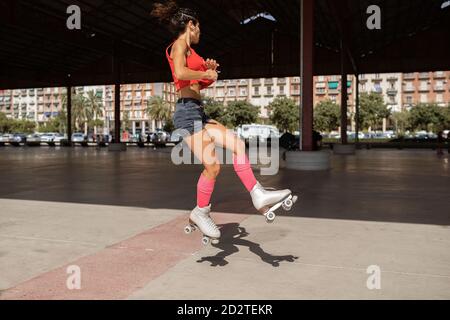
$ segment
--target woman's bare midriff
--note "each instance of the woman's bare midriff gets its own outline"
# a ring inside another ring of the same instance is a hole
[[[201,99],[200,88],[200,84],[195,83],[197,84],[192,84],[190,87],[186,87],[182,88],[179,92],[180,98],[193,98],[199,100]]]

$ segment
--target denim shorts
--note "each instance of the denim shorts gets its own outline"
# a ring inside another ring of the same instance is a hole
[[[174,115],[173,116],[173,122],[176,130],[181,130],[180,132],[181,136],[186,137],[199,132],[203,130],[205,126],[211,119],[205,114],[203,104],[202,102],[196,99],[190,98],[182,98],[177,101]]]

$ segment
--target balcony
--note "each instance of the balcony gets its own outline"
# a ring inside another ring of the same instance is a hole
[[[427,72],[422,72],[420,73],[419,74],[419,79],[429,79],[430,77],[429,73]]]
[[[415,89],[415,87],[411,86],[405,86],[403,89],[404,92],[413,92],[417,91]]]
[[[399,79],[400,78],[396,75],[390,75],[386,78],[391,81],[395,81]]]
[[[420,92],[426,92],[430,91],[430,86],[426,85],[428,86],[420,86],[418,90]]]
[[[398,91],[396,88],[388,88],[387,90],[387,94],[390,95],[397,95]]]
[[[403,78],[406,79],[412,80],[415,79],[415,74],[413,73],[405,73],[404,75],[403,73]]]
[[[434,71],[433,77],[436,79],[445,79],[446,77],[446,75],[444,71],[436,71],[435,73]]]
[[[443,85],[435,85],[434,87],[434,91],[437,92],[442,92],[446,90],[445,86]]]
[[[339,89],[329,89],[328,92],[329,95],[339,95],[340,92]]]

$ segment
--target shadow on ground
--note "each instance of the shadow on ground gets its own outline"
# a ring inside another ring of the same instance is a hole
[[[249,235],[245,228],[236,223],[231,223],[224,225],[220,225],[222,234],[222,237],[220,243],[212,246],[223,251],[221,251],[213,256],[203,257],[197,261],[198,263],[209,262],[212,267],[224,266],[230,263],[225,258],[239,252],[239,247],[247,247],[249,251],[260,257],[262,261],[275,267],[279,267],[281,262],[293,262],[299,258],[292,255],[287,255],[281,256],[277,255],[273,255],[264,251],[260,244],[245,239],[243,239]]]

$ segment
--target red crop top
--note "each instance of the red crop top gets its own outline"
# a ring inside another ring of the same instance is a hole
[[[190,84],[200,83],[200,90],[208,87],[215,82],[214,81],[205,79],[199,80],[178,80],[175,75],[173,59],[170,56],[169,51],[168,53],[169,48],[173,45],[175,41],[167,47],[166,52],[166,56],[168,60],[172,73],[177,92],[183,88],[192,85]],[[197,54],[193,48],[190,47],[191,55],[186,58],[188,68],[195,71],[208,71],[205,65],[205,61],[202,57]]]

